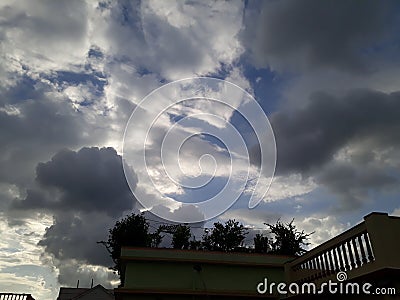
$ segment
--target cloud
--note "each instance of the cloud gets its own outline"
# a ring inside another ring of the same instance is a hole
[[[64,150],[59,152],[53,156],[52,160],[46,163],[39,163],[36,169],[36,179],[37,187],[27,191],[27,196],[23,201],[16,202],[15,207],[21,209],[47,209],[53,211],[64,211],[101,212],[109,216],[116,217],[121,216],[122,212],[132,209],[135,200],[126,182],[122,166],[122,159],[113,148],[94,148],[83,148],[78,151]]]
[[[307,234],[312,233],[309,238],[308,242],[310,242],[309,249],[313,248],[343,232],[350,227],[350,224],[345,224],[340,221],[334,216],[326,216],[318,214],[306,215],[308,216],[300,215],[294,217],[294,224],[299,231],[303,230]],[[294,216],[289,216],[284,213],[275,213],[264,210],[235,209],[228,211],[219,217],[224,221],[234,219],[247,225],[249,229],[249,234],[246,238],[245,242],[252,245],[254,236],[258,233],[269,234],[270,232],[268,226],[263,223],[274,224],[279,220],[284,223],[292,222]]]
[[[285,109],[272,115],[271,122],[275,133],[279,155],[277,168],[279,172],[291,170],[305,172],[314,167],[318,167],[332,159],[335,153],[347,144],[370,138],[378,149],[390,145],[398,147],[398,139],[393,138],[398,135],[399,120],[397,116],[400,112],[400,92],[388,94],[371,90],[353,90],[343,97],[338,97],[322,92],[313,94],[307,103],[302,108],[291,111]]]
[[[246,28],[243,33],[243,42],[248,46],[247,50],[253,63],[258,67],[269,67],[276,70],[298,70],[322,68],[327,69],[338,69],[358,73],[371,69],[371,57],[376,59],[376,55],[368,55],[368,50],[379,45],[392,33],[394,17],[394,9],[395,1],[376,2],[372,1],[363,1],[362,5],[356,1],[337,1],[329,4],[316,0],[287,1],[264,1],[260,6],[254,5],[247,10],[245,17]]]
[[[396,9],[391,9],[392,1],[377,4],[368,0],[362,5],[352,1],[340,1],[331,6],[312,0],[251,2],[179,1],[85,1],[5,1],[0,3],[0,153],[0,200],[1,230],[4,234],[0,250],[0,257],[7,272],[0,275],[0,283],[20,282],[32,290],[36,287],[47,298],[58,286],[39,286],[46,278],[26,276],[32,265],[39,265],[38,256],[42,254],[45,273],[65,285],[75,286],[77,279],[87,286],[93,276],[96,282],[106,284],[116,279],[106,268],[111,264],[105,250],[95,242],[104,238],[117,219],[138,208],[122,173],[121,142],[127,119],[134,108],[151,91],[172,80],[193,76],[224,76],[252,93],[252,83],[244,76],[253,77],[246,64],[250,61],[257,68],[294,72],[296,76],[287,80],[284,71],[279,92],[286,101],[277,100],[276,111],[271,117],[278,144],[278,174],[260,210],[228,210],[227,215],[240,218],[247,224],[275,220],[294,209],[293,196],[302,195],[305,205],[299,211],[303,228],[319,227],[331,236],[344,228],[339,221],[315,212],[332,204],[307,204],[314,190],[322,187],[338,196],[342,209],[351,209],[371,200],[370,191],[384,193],[397,190],[400,159],[398,145],[399,85],[397,40],[392,40]],[[153,212],[161,211],[172,218],[184,219],[201,218],[201,212],[189,207],[182,209],[168,197],[194,199],[187,190],[177,189],[161,171],[163,166],[156,155],[159,148],[153,147],[147,154],[151,171],[158,172],[157,183],[168,195],[163,198],[150,193],[150,187],[135,179],[134,186],[150,198],[156,198]],[[149,141],[157,143],[178,118],[186,114],[208,111],[222,115],[224,120],[237,119],[230,108],[199,102],[189,107],[176,106],[157,123]],[[203,153],[219,150],[210,140],[195,137],[185,147],[181,162],[182,169],[191,176],[198,173],[197,162]],[[218,179],[226,177],[229,164],[222,156],[217,173]],[[134,125],[134,139],[148,131],[137,121]],[[194,131],[188,126],[180,126],[171,139]],[[243,104],[238,93],[227,96],[235,108]],[[213,173],[212,161],[203,160],[201,165],[206,175]],[[270,85],[270,78],[257,70],[259,84]],[[161,99],[145,108],[152,112],[162,107]],[[223,130],[224,124],[208,118],[209,125]],[[141,158],[138,145],[132,142],[132,150]],[[241,170],[248,167],[239,161],[234,165]],[[172,158],[165,166],[177,169]],[[317,238],[315,244],[326,239],[328,235]],[[25,268],[15,268],[16,264],[24,264]],[[144,170],[133,170],[138,176]],[[324,193],[319,203],[326,201]],[[24,288],[14,284],[16,290]]]
[[[309,239],[310,244],[309,247],[310,249],[315,247],[340,234],[350,227],[350,224],[344,224],[339,221],[335,216],[327,216],[315,215],[313,216],[305,217],[302,219],[295,219],[295,223],[296,227],[300,230],[304,230],[305,233],[310,233],[314,232]]]
[[[166,220],[182,220],[186,219],[190,226],[196,227],[201,226],[204,222],[190,223],[193,220],[203,220],[204,216],[195,206],[191,206],[179,207],[173,210],[168,209],[168,207],[161,205],[157,205],[152,208],[146,215],[151,220],[164,220],[156,216],[163,215],[161,216],[166,216],[169,218]]]
[[[1,29],[0,31],[3,61],[2,66],[6,72],[20,72],[27,68],[35,73],[42,72],[48,72],[52,69],[72,69],[83,60],[87,52],[89,46],[87,37],[89,28],[86,16],[90,7],[85,2],[79,1],[58,2],[48,1],[43,2],[39,1],[21,1],[17,3],[10,1],[2,1],[0,8]],[[14,63],[5,63],[10,61]]]
[[[307,234],[311,234],[308,241],[311,244],[307,247],[311,249],[319,245],[340,234],[350,227],[350,224],[344,224],[334,216],[326,216],[318,213],[305,216],[301,215],[294,217],[294,224],[299,231],[303,230]],[[257,233],[269,234],[269,228],[263,223],[274,224],[279,220],[285,223],[291,222],[294,216],[289,216],[284,213],[275,213],[264,210],[235,209],[228,211],[221,216],[222,221],[226,221],[232,219],[242,222],[248,226],[249,230],[249,234],[246,238],[246,242],[251,245],[253,242],[253,236]]]
[[[34,175],[34,171],[38,161],[48,160],[56,152],[65,147],[75,148],[83,144],[91,145],[107,135],[96,121],[102,121],[89,114],[84,114],[74,109],[70,99],[57,89],[56,85],[41,80],[36,80],[24,75],[17,80],[14,84],[8,87],[0,87],[0,138],[2,142],[0,148],[2,155],[0,159],[0,181],[23,186],[30,184]]]
[[[239,1],[234,3],[207,1],[201,3],[173,1],[167,4],[157,1],[136,2],[120,1],[114,1],[94,12],[92,22],[96,29],[92,37],[92,43],[98,46],[101,51],[107,55],[107,61],[105,65],[105,72],[110,75],[105,90],[108,102],[112,105],[119,98],[138,104],[146,95],[165,82],[189,77],[209,75],[227,71],[234,81],[247,82],[235,74],[236,64],[244,50],[238,36],[242,25],[242,17],[243,3]]]
[[[27,1],[16,3],[4,1],[0,4],[0,46],[2,50],[0,66],[0,134],[1,146],[0,170],[1,202],[10,227],[29,226],[32,217],[37,211],[54,218],[44,233],[39,245],[51,258],[48,263],[58,268],[60,283],[76,285],[76,280],[67,280],[75,272],[87,274],[99,266],[109,266],[108,256],[95,242],[104,237],[117,218],[134,208],[135,202],[123,175],[121,158],[112,149],[80,148],[86,146],[111,146],[119,152],[124,127],[131,111],[145,95],[169,80],[190,76],[217,73],[223,69],[231,80],[249,87],[248,83],[235,64],[244,50],[237,35],[242,25],[241,15],[244,5],[241,1],[234,4],[222,3],[173,3],[116,1],[112,2],[87,2],[71,1],[58,3]],[[171,215],[199,215],[196,211],[176,209]],[[153,28],[159,29],[163,34],[154,34]],[[108,275],[102,277],[103,282],[109,280]],[[25,240],[16,233],[16,239]],[[80,251],[74,248],[78,243]]]
[[[282,214],[273,212],[269,212],[265,210],[256,210],[254,209],[252,210],[240,208],[238,209],[231,209],[227,211],[219,217],[224,221],[228,221],[230,219],[234,219],[257,229],[263,228],[265,223],[269,223],[273,224],[282,217]],[[266,230],[268,228],[265,226]]]
[[[79,287],[84,288],[89,288],[91,285],[91,281],[93,278],[93,285],[101,284],[106,288],[113,288],[117,287],[118,281],[117,275],[113,274],[109,269],[105,267],[95,266],[86,264],[81,264],[81,262],[74,260],[63,260],[62,262],[58,262],[54,261],[53,263],[57,265],[59,269],[58,281],[61,285],[69,287],[73,287],[77,285],[77,281],[79,280]]]
[[[396,208],[396,209],[392,211],[389,215],[400,217],[400,208]]]
[[[283,109],[273,114],[270,119],[275,133],[278,151],[277,174],[286,176],[292,174],[300,174],[306,178],[311,176],[317,184],[326,187],[332,192],[340,196],[342,209],[354,209],[360,207],[368,198],[369,191],[373,189],[377,191],[394,191],[400,177],[396,170],[399,160],[395,149],[399,150],[399,133],[400,123],[398,117],[400,110],[400,92],[386,93],[364,89],[357,89],[349,92],[343,96],[337,96],[323,92],[314,93],[303,106]]]
[[[242,54],[243,48],[237,37],[242,25],[242,18],[243,2],[230,3],[206,1],[201,3],[191,2],[184,3],[176,1],[167,4],[159,1],[142,2],[141,8],[143,33],[150,50],[156,52],[157,56],[152,56],[153,59],[157,57],[157,63],[152,64],[158,68],[157,73],[172,79],[179,79],[196,74],[205,74],[217,71],[221,64],[230,65]]]
[[[398,184],[399,180],[398,173],[390,172],[388,168],[377,163],[368,163],[368,165],[359,165],[352,163],[348,163],[337,161],[333,161],[321,168],[321,170],[315,175],[317,183],[320,185],[326,186],[330,191],[339,196],[341,203],[337,210],[342,211],[353,210],[361,207],[365,204],[373,200],[370,195],[370,191],[380,191],[382,195],[398,190]]]
[[[85,264],[99,265],[107,267],[112,266],[112,262],[105,248],[96,242],[107,239],[108,229],[113,227],[115,220],[99,213],[76,213],[58,213],[54,218],[53,224],[47,228],[43,236],[38,245],[44,247],[45,252],[52,255],[56,259],[62,262],[66,260],[74,259]]]
[[[313,179],[308,177],[302,178],[301,174],[292,174],[286,175],[282,176],[277,175],[273,177],[272,182],[270,179],[263,176],[260,177],[261,185],[262,186],[268,185],[271,182],[268,192],[264,195],[265,191],[261,188],[255,189],[255,193],[257,197],[262,198],[264,202],[271,202],[307,194],[314,190],[317,186]],[[253,193],[253,188],[248,185],[246,193]]]
[[[7,221],[7,217],[4,213],[0,212],[0,231],[2,235],[0,242],[0,258],[1,262],[0,273],[0,280],[3,291],[8,292],[9,291],[31,293],[34,297],[53,298],[56,296],[57,289],[54,271],[52,266],[42,265],[40,259],[41,249],[36,246],[40,240],[45,229],[51,222],[46,215],[39,213],[35,213],[31,214],[31,218],[21,225],[15,224],[11,226]]]
[[[116,278],[106,276],[107,268],[111,266],[112,262],[105,248],[96,242],[107,239],[108,231],[112,227],[117,219],[133,209],[136,202],[127,184],[122,167],[122,159],[113,148],[93,148],[83,148],[78,151],[63,150],[55,154],[51,160],[45,163],[39,163],[36,169],[35,186],[28,190],[25,199],[14,201],[12,205],[14,211],[42,211],[53,215],[53,224],[47,227],[43,236],[38,243],[44,251],[44,261],[56,266],[59,272],[59,283],[64,284],[71,284],[70,275],[71,271],[83,277],[96,276],[98,282],[108,285],[110,278]]]

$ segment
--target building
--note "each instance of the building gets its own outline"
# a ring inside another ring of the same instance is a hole
[[[299,285],[303,283],[314,284],[318,290],[324,282],[332,281],[338,283],[338,273],[342,272],[348,278],[343,283],[350,282],[360,283],[369,282],[380,288],[395,288],[397,296],[368,295],[368,299],[399,299],[400,285],[400,218],[381,213],[372,213],[364,217],[364,221],[299,257],[237,253],[230,253],[150,248],[121,248],[121,286],[114,290],[115,299],[122,300],[137,299],[141,300],[196,299],[253,299],[266,298],[275,299],[290,298],[294,300],[301,299],[337,299],[338,295],[329,294],[325,292],[321,295],[289,294],[278,293],[276,285],[280,283],[287,285],[295,284]],[[269,283],[276,283],[275,288],[271,292],[260,294],[256,288],[264,282],[266,277]],[[366,295],[339,295],[340,299],[364,299]]]
[[[269,255],[238,253],[227,253],[203,251],[153,248],[122,248],[122,263],[121,286],[115,290],[115,299],[249,299],[258,298],[255,287],[257,282],[267,274],[275,281],[285,281],[284,263],[294,258],[289,256]]]
[[[392,295],[368,295],[368,299],[400,299],[400,217],[389,216],[385,213],[378,213],[374,212],[364,217],[364,221],[292,261],[285,264],[286,283],[315,283],[318,287],[329,280],[336,281],[338,272],[344,272],[346,279],[344,283],[373,283],[373,288],[396,289],[396,298]],[[346,299],[364,299],[366,295],[354,296],[340,297]],[[335,299],[334,295],[323,294],[319,299]],[[309,299],[304,294],[291,297],[295,299]]]
[[[96,285],[95,287],[89,288],[71,288],[61,287],[57,300],[70,300],[74,299],[85,300],[114,300],[114,295],[113,290],[109,290],[105,289],[102,285]]]

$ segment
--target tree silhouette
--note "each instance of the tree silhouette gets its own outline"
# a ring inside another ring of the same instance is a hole
[[[271,248],[270,244],[271,242],[268,236],[264,236],[263,234],[256,234],[256,235],[253,240],[254,240],[254,251],[257,253],[266,253],[270,252]]]
[[[154,233],[149,233],[149,225],[143,214],[135,214],[133,213],[116,222],[113,228],[109,230],[108,240],[97,242],[105,245],[114,263],[112,269],[116,271],[120,274],[120,263],[121,247],[124,246],[147,247],[157,247],[160,243],[162,238],[160,234],[160,230],[158,230]]]
[[[206,250],[217,251],[222,251],[226,252],[233,251],[242,244],[246,234],[248,233],[244,226],[238,222],[234,220],[228,220],[225,224],[219,223],[221,222],[214,223],[214,227],[211,231],[207,230],[203,236],[203,246]]]
[[[312,233],[307,234],[303,231],[298,231],[296,227],[293,223],[294,219],[292,221],[285,224],[278,220],[275,225],[264,223],[265,225],[269,226],[270,230],[274,237],[274,239],[270,241],[271,251],[270,253],[275,254],[289,255],[293,255],[300,256],[307,251],[302,247],[309,245],[307,241],[309,237]]]
[[[158,233],[164,232],[172,235],[172,240],[171,244],[174,249],[188,249],[190,245],[191,230],[189,226],[187,225],[177,224],[179,225],[173,224],[169,224],[171,225],[160,225],[158,229]]]
[[[189,249],[194,250],[204,250],[203,244],[201,240],[196,240],[195,236],[194,235],[192,239],[189,243]]]
[[[176,227],[172,237],[172,245],[174,249],[188,249],[190,244],[191,232],[190,227],[186,225],[182,225],[180,224],[176,226]]]
[[[195,240],[195,236],[191,241],[192,234],[189,226],[180,224],[162,225],[153,233],[149,232],[149,223],[142,214],[132,214],[116,222],[113,228],[109,229],[109,233],[108,240],[97,242],[104,245],[107,249],[114,263],[112,269],[117,271],[119,275],[121,270],[120,259],[122,246],[141,247],[158,247],[163,237],[161,235],[162,232],[172,234],[172,247],[175,249],[187,249],[231,252],[233,251],[248,252],[250,249],[241,247],[244,239],[248,231],[243,225],[232,219],[223,224],[219,222],[214,223],[213,229],[205,229],[202,241]],[[303,248],[310,244],[306,241],[312,233],[307,234],[303,231],[297,230],[293,220],[285,224],[279,220],[273,225],[266,223],[270,230],[272,237],[257,234],[254,238],[254,252],[259,253],[266,253],[288,255],[301,255],[307,251]]]

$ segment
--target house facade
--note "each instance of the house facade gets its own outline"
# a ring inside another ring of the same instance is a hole
[[[270,278],[277,281],[285,281],[284,263],[294,258],[290,256],[268,255],[237,253],[226,253],[190,250],[183,250],[152,248],[123,248],[121,254],[122,268],[121,279],[122,285],[115,290],[115,299],[229,299],[258,299],[262,296],[256,292],[256,283],[268,274]]]
[[[141,299],[145,300],[194,299],[256,299],[264,298],[275,299],[366,299],[400,299],[400,218],[389,216],[384,213],[372,213],[364,217],[364,221],[299,257],[262,254],[230,253],[150,248],[121,248],[121,285],[114,291],[115,299],[121,300]],[[355,288],[356,284],[361,288],[365,284],[371,284],[368,295],[360,293],[335,293],[325,288],[329,282],[333,285]],[[301,291],[302,286],[314,286],[316,293],[311,290]],[[385,291],[385,294],[376,294],[378,290]],[[287,292],[289,285],[293,290]],[[281,291],[276,287],[280,283]]]

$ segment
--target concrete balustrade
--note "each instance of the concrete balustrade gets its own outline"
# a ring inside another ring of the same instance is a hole
[[[6,293],[0,293],[0,300],[34,300],[34,298],[29,294],[24,294]]]
[[[372,213],[364,217],[364,221],[330,240],[311,250],[302,256],[291,261],[285,264],[286,282],[321,282],[335,278],[338,272],[346,272],[348,279],[356,278],[374,272],[385,269],[400,269],[400,243],[396,242],[400,237],[400,218],[389,216],[385,213]]]

